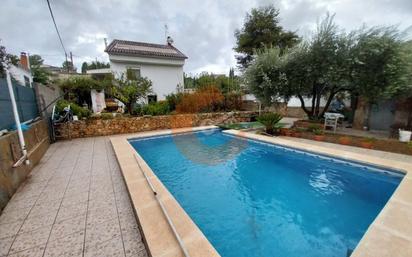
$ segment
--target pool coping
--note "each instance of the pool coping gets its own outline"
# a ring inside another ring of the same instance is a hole
[[[142,172],[135,172],[142,169],[147,175],[156,188],[169,213],[178,233],[191,256],[220,256],[208,240],[175,199],[131,145],[128,141],[130,139],[196,131],[217,128],[216,126],[203,126],[169,130],[154,131],[114,136],[110,138],[132,201],[133,207],[150,256],[184,256],[179,244],[157,202]],[[271,137],[235,130],[225,130],[224,133],[273,144],[320,154],[347,160],[399,171],[405,174],[404,178],[377,217],[371,224],[352,254],[351,257],[412,256],[412,164],[404,162],[386,159],[363,154],[336,149],[329,147],[313,145],[305,142],[296,142],[283,137]]]
[[[217,129],[217,126],[204,126],[200,127],[195,127],[145,132],[132,134],[120,135],[110,137],[111,142],[128,190],[134,211],[149,255],[155,257],[176,257],[185,256],[181,247],[176,237],[152,191],[143,173],[144,172],[157,191],[158,197],[164,206],[184,246],[191,257],[220,256],[216,250],[197,226],[172,195],[158,178],[136,150],[132,146],[128,140],[131,139],[189,132],[211,129]]]

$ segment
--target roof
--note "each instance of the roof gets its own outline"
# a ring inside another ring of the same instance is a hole
[[[187,59],[187,56],[185,55],[172,45],[170,44],[157,44],[140,42],[121,40],[114,39],[107,47],[105,50],[108,54],[119,55],[133,56],[150,57],[160,58],[177,59]]]

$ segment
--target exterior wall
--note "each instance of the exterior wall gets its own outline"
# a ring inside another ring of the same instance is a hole
[[[9,71],[12,76],[16,81],[23,86],[25,86],[25,81],[24,77],[27,76],[25,77],[29,78],[30,83],[30,87],[32,87],[33,83],[33,79],[30,71],[27,70],[17,66],[11,65],[9,69]]]
[[[106,120],[98,119],[92,119],[76,121],[66,123],[59,127],[57,133],[62,136],[63,139],[88,137],[139,132],[166,129],[189,127],[221,124],[226,123],[248,122],[258,115],[256,112],[231,112],[229,113],[213,113],[191,114],[185,114],[147,117],[121,118],[115,118]]]
[[[34,83],[34,87],[39,111],[43,110],[47,106],[54,101],[63,94],[58,86],[53,84],[45,85],[37,83]],[[45,111],[45,112],[39,114],[43,117],[50,115],[52,111],[54,104],[51,104]]]
[[[115,76],[118,77],[125,73],[128,68],[136,68],[140,69],[141,76],[146,77],[152,81],[154,94],[157,95],[158,100],[164,100],[166,95],[175,92],[178,85],[182,86],[184,85],[183,74],[183,70],[184,60],[174,60],[155,58],[129,57],[127,56],[110,56],[110,67]]]
[[[24,164],[16,168],[12,168],[12,166],[22,155],[20,148],[18,137],[16,132],[13,132],[7,135],[0,137],[0,210],[2,210],[18,188],[20,184],[24,182],[27,176],[31,171],[39,162],[42,157],[45,153],[49,146],[49,141],[47,123],[43,120],[36,122],[31,125],[30,129],[24,132],[25,141],[27,146],[30,165],[26,165]]]

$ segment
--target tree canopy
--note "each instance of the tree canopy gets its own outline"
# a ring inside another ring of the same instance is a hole
[[[29,57],[29,61],[32,74],[34,83],[35,82],[44,84],[48,84],[49,80],[49,72],[45,69],[41,67],[44,61],[40,55],[35,55],[37,54],[33,55],[30,55]]]
[[[111,88],[111,95],[125,104],[127,109],[127,112],[131,114],[133,109],[134,104],[138,101],[144,99],[148,94],[152,93],[152,83],[149,79],[142,77],[138,78],[135,80],[131,80],[125,79],[123,75],[122,77],[114,80],[114,84]]]
[[[242,68],[246,68],[253,59],[253,56],[256,50],[266,47],[278,47],[282,52],[296,44],[299,40],[298,36],[293,32],[284,30],[282,26],[279,25],[279,10],[271,5],[265,7],[253,8],[250,13],[247,13],[243,27],[239,30],[235,30],[236,44],[234,50],[239,53],[236,57],[238,63]]]
[[[280,48],[268,48],[258,52],[256,59],[245,72],[245,77],[251,91],[259,98],[267,103],[280,99],[287,100],[294,95],[299,98],[303,109],[311,119],[320,119],[337,93],[345,91],[364,97],[373,102],[379,99],[396,95],[410,88],[410,74],[407,70],[407,63],[404,44],[397,30],[392,27],[376,27],[368,29],[362,29],[348,33],[342,31],[333,23],[333,16],[328,15],[319,25],[317,30],[313,37],[300,43],[282,55]],[[312,103],[310,108],[305,105],[304,98],[310,98]],[[326,106],[321,111],[320,104],[322,98],[326,99]]]
[[[204,72],[196,76],[187,76],[185,73],[184,80],[185,88],[190,88],[194,89],[212,85],[216,86],[221,92],[225,94],[229,92],[235,91],[239,91],[240,87],[240,81],[239,77],[234,74],[234,69],[230,67],[229,73],[229,77],[224,74],[215,74]]]
[[[109,63],[101,62],[96,60],[89,63],[85,62],[82,63],[81,71],[84,75],[85,74],[87,70],[99,69],[104,68],[110,68],[110,64]]]

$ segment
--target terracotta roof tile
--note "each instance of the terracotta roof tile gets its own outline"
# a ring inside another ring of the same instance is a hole
[[[150,57],[162,58],[179,59],[187,59],[187,56],[185,55],[172,45],[166,44],[165,45],[140,42],[121,40],[114,39],[107,47],[105,50],[106,53],[117,55],[137,56]]]

